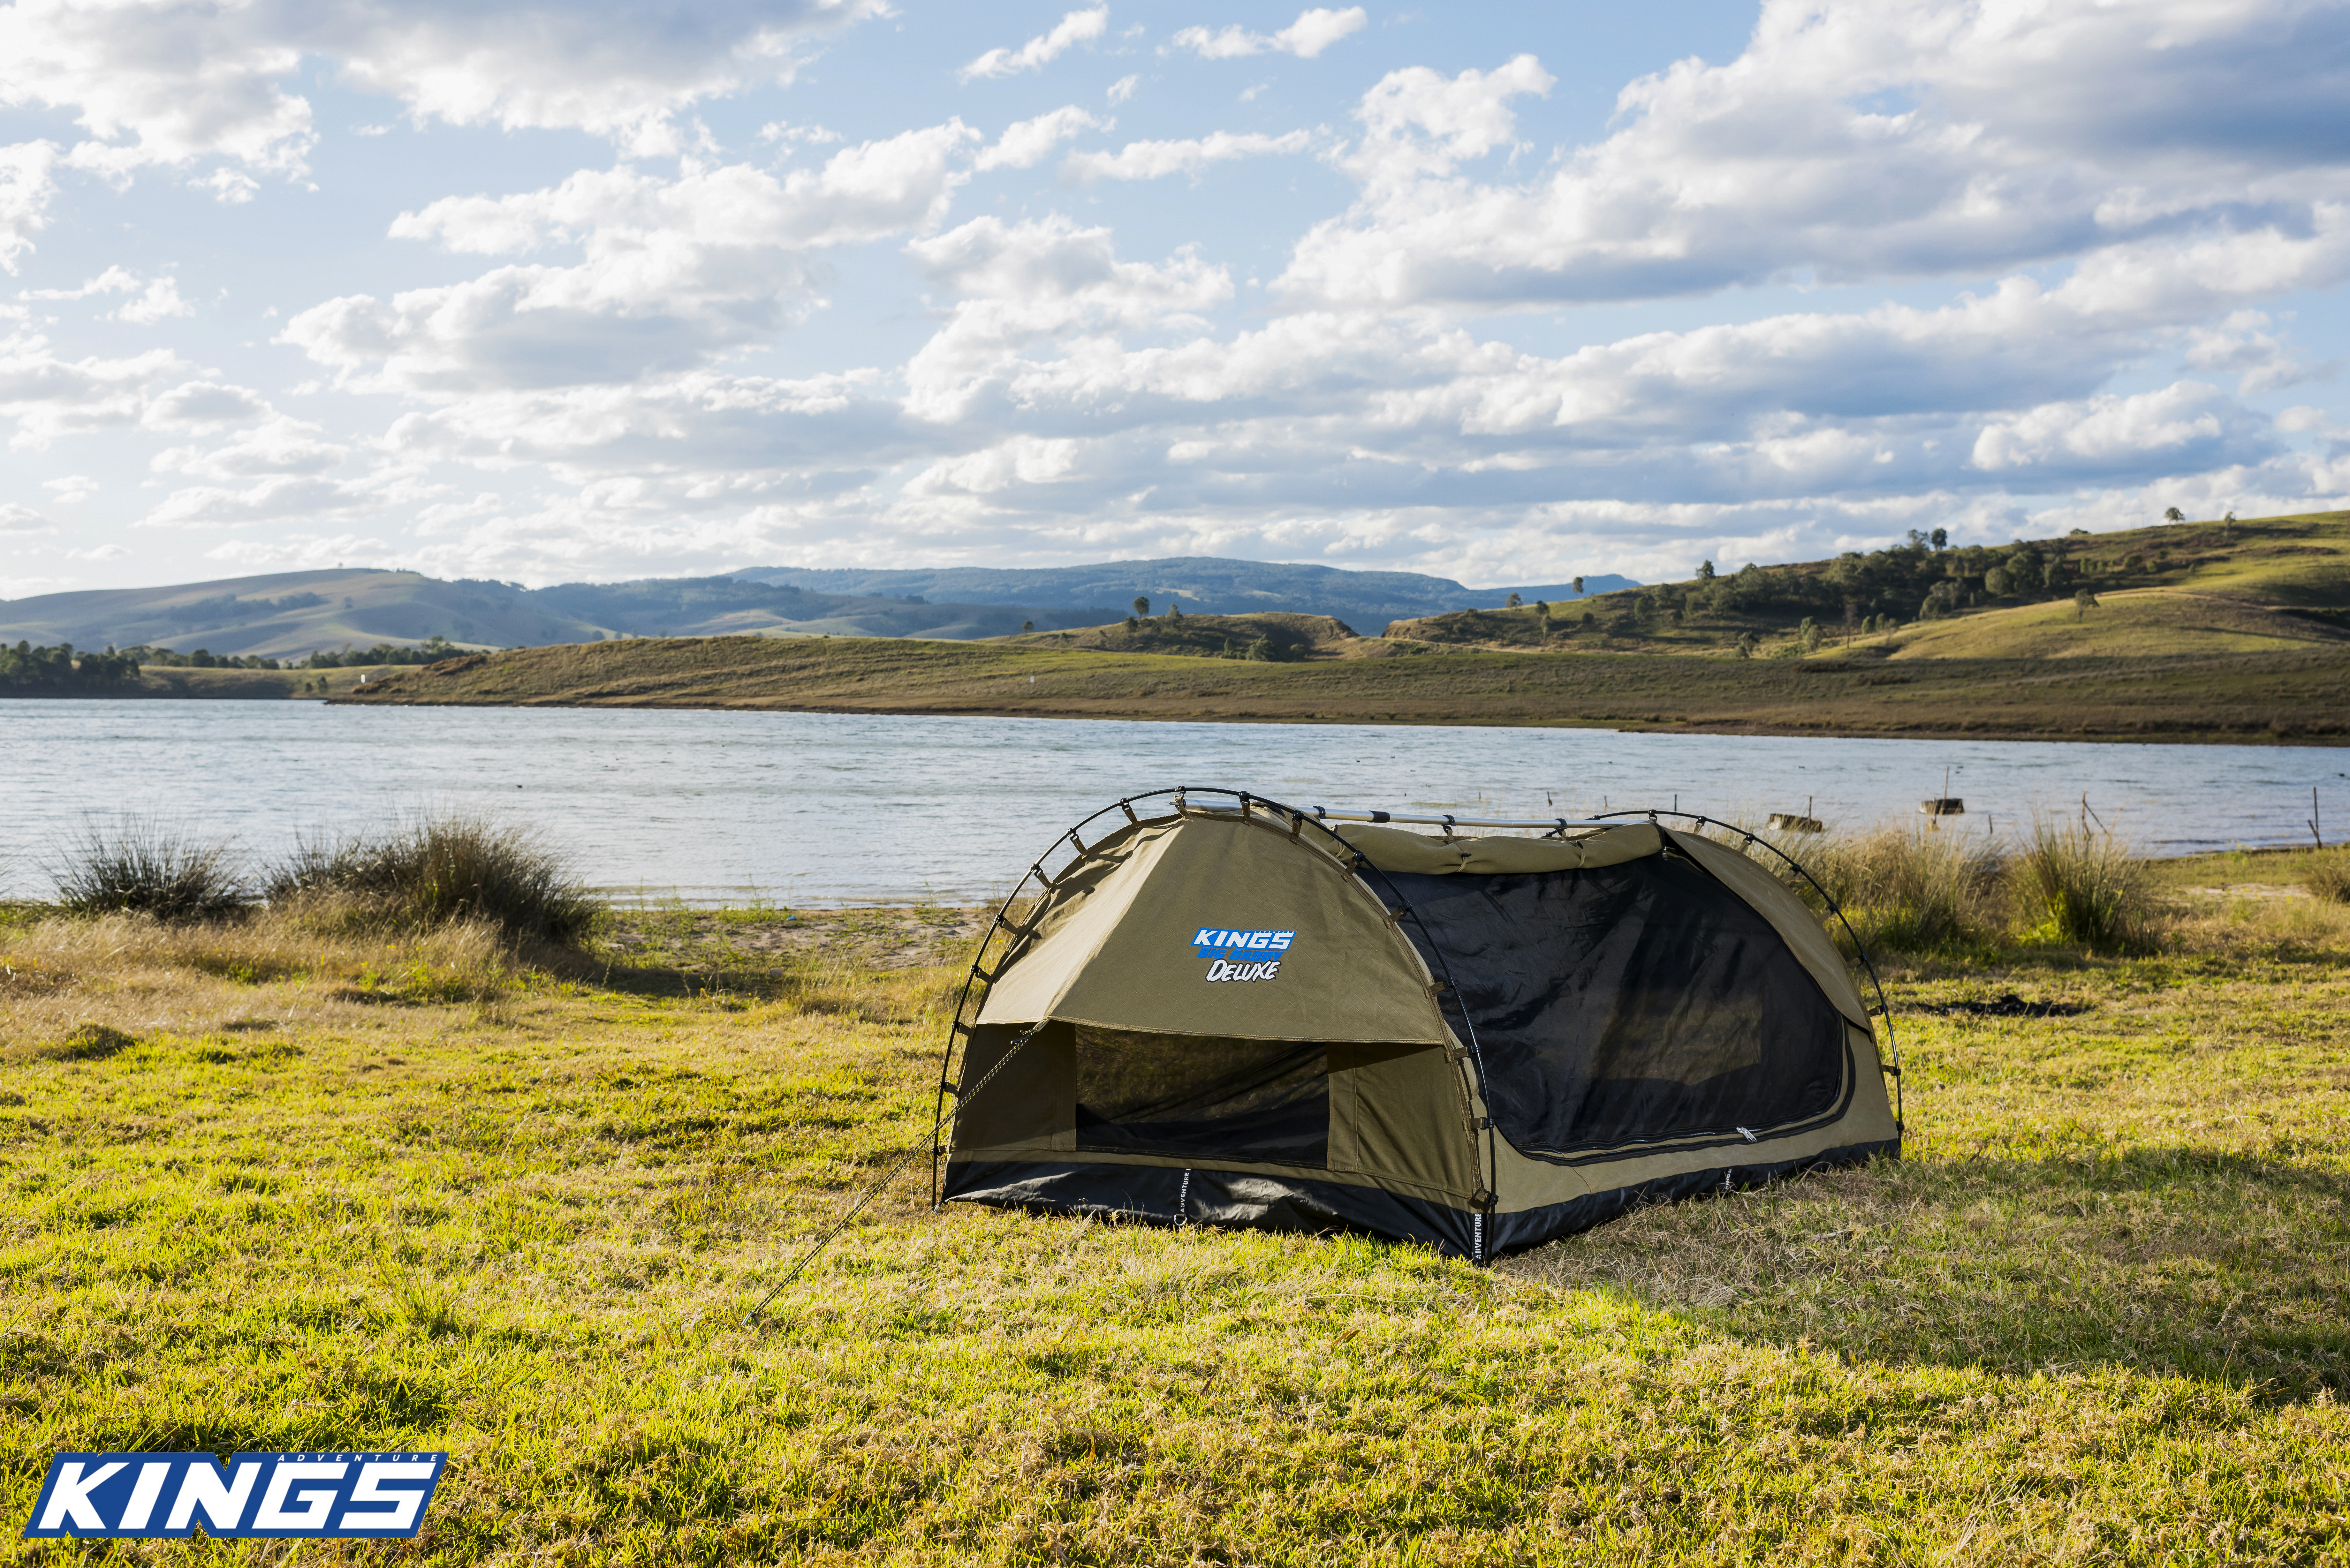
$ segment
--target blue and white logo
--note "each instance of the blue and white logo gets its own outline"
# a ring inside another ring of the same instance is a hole
[[[1249,929],[1231,929],[1202,928],[1197,931],[1191,944],[1197,956],[1219,955],[1229,958],[1263,959],[1278,959],[1288,951],[1295,937],[1295,930]]]
[[[31,1538],[187,1539],[201,1526],[214,1539],[386,1539],[414,1537],[448,1459],[444,1452],[335,1452],[331,1453],[240,1453],[225,1470],[210,1453],[67,1453],[55,1456],[23,1537]]]
[[[1210,982],[1268,981],[1277,979],[1283,957],[1290,950],[1295,936],[1295,930],[1200,928],[1191,943],[1196,956],[1214,955],[1204,977]]]

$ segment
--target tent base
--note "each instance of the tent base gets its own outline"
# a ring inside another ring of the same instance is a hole
[[[1536,1209],[1483,1215],[1366,1186],[1170,1167],[1054,1161],[953,1161],[947,1171],[946,1199],[1028,1211],[1079,1214],[1170,1226],[1191,1224],[1283,1231],[1363,1233],[1435,1247],[1441,1253],[1482,1262],[1594,1228],[1637,1208],[1723,1190],[1751,1188],[1801,1172],[1861,1164],[1880,1155],[1898,1158],[1898,1139],[1851,1145],[1782,1162],[1723,1167],[1679,1174]]]
[[[1594,1192],[1568,1201],[1538,1208],[1494,1214],[1487,1220],[1492,1249],[1495,1255],[1522,1251],[1594,1228],[1636,1209],[1724,1191],[1759,1187],[1776,1179],[1806,1172],[1863,1164],[1878,1156],[1899,1157],[1898,1138],[1851,1145],[1775,1163],[1736,1165],[1681,1173],[1625,1187]]]
[[[949,1166],[946,1199],[1038,1212],[1081,1214],[1172,1226],[1188,1224],[1311,1233],[1351,1231],[1429,1245],[1448,1255],[1477,1258],[1481,1215],[1366,1186],[1170,1167],[1066,1162],[955,1161]]]

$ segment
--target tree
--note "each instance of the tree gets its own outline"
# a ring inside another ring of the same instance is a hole
[[[1132,607],[1136,618],[1149,616],[1151,607],[1150,601],[1147,597],[1138,596],[1132,602]]]
[[[2009,572],[2002,566],[1994,566],[1985,573],[1983,581],[1986,591],[1996,597],[2007,597],[2012,585]]]
[[[1759,638],[1752,630],[1741,634],[1734,645],[1735,655],[1741,659],[1751,659],[1759,644]]]
[[[1699,580],[1711,582],[1717,575],[1715,566],[1711,559],[1702,561],[1697,574]]]
[[[2043,572],[2043,587],[2052,590],[2060,588],[2065,575],[2064,566],[2060,560],[2052,559],[2045,564]]]
[[[1513,590],[1507,597],[1505,607],[1514,608],[1523,607],[1523,601],[1521,596]]]
[[[1825,635],[1824,629],[1814,617],[1804,617],[1799,627],[1799,636],[1804,651],[1807,653],[1816,651],[1821,645]]]
[[[2085,587],[2077,590],[2074,597],[2076,607],[2076,621],[2084,618],[2086,609],[2098,607],[2098,602],[2095,594]]]
[[[1950,545],[1948,530],[1942,527],[1937,527],[1930,533],[1929,541],[1932,549],[1938,552],[1948,549]]]
[[[1034,620],[1024,620],[1021,628],[1024,633],[1032,633],[1035,630]]]
[[[2173,506],[2168,508],[2164,512],[2163,516],[2166,522],[2176,524],[2185,521],[2185,516],[2179,508]]]
[[[1585,591],[1585,578],[1579,576],[1572,579],[1571,586],[1575,596],[1579,597],[1583,596]]]
[[[1168,618],[1173,622],[1179,622],[1183,618],[1179,604],[1170,603],[1168,613]]]

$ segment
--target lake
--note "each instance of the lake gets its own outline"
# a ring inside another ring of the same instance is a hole
[[[1001,894],[1068,826],[1121,795],[1177,784],[1239,787],[1299,805],[1571,817],[1622,806],[1678,806],[1724,817],[1805,809],[1837,827],[1914,819],[1919,799],[1950,792],[1967,803],[1949,830],[2007,836],[2036,809],[2077,813],[2083,794],[2099,817],[2147,854],[2305,842],[2313,786],[2328,843],[2350,835],[2350,749],[1782,738],[1466,727],[1243,724],[632,710],[330,707],[307,701],[13,701],[0,702],[9,774],[0,815],[0,892],[46,897],[42,860],[88,818],[129,811],[229,838],[259,860],[284,851],[297,832],[356,830],[435,807],[485,807],[536,826],[574,852],[587,878],[613,896],[835,905],[871,901],[972,901]]]

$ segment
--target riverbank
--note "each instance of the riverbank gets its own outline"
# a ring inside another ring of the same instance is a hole
[[[0,1172],[9,1183],[0,1504],[24,1518],[52,1451],[447,1449],[452,1460],[416,1549],[438,1561],[1368,1561],[1669,1563],[1777,1560],[2333,1562],[2348,1548],[2350,1191],[2350,909],[2231,891],[2287,857],[2176,867],[2161,951],[2126,960],[2044,946],[1886,964],[1905,1057],[1910,1137],[1903,1161],[1651,1210],[1484,1271],[1377,1241],[1139,1227],[928,1208],[917,1170],[781,1294],[766,1328],[743,1314],[897,1152],[927,1140],[940,1036],[971,936],[965,910],[641,912],[608,928],[586,953],[515,958],[458,932],[366,941],[248,925],[178,935],[22,910],[0,924]]]
[[[1607,653],[1435,652],[1281,663],[1020,646],[857,639],[775,639],[744,637],[576,645],[473,655],[389,674],[334,700],[379,705],[648,707],[1210,721],[1586,727],[1707,733],[2342,744],[2350,735],[2350,652],[2333,650],[2052,659],[1713,659]]]

